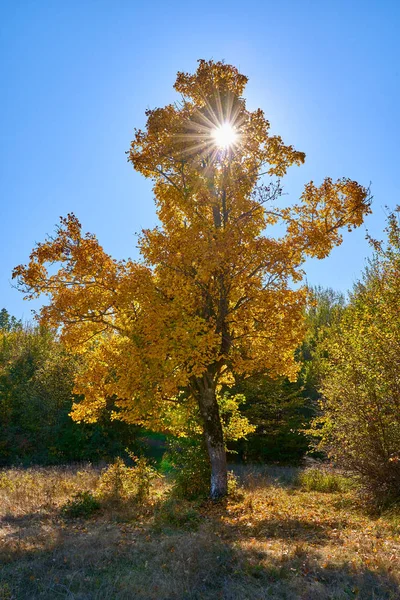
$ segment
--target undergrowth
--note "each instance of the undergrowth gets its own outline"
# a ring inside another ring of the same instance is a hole
[[[151,479],[145,500],[137,502],[137,486],[132,485],[132,495],[114,510],[108,510],[107,503],[90,515],[94,502],[105,502],[97,495],[104,472],[108,473],[109,490],[115,485],[115,465],[108,472],[88,466],[77,469],[14,469],[0,472],[0,600],[53,600],[58,597],[73,600],[129,600],[215,600],[349,600],[398,600],[400,596],[400,514],[394,506],[389,513],[371,515],[365,510],[355,489],[329,484],[334,491],[327,491],[326,477],[321,487],[318,476],[306,474],[303,487],[299,487],[296,470],[257,466],[236,468],[236,492],[222,502],[216,503],[204,499],[188,500],[171,496],[172,476]],[[60,519],[60,508],[67,505],[73,518]],[[124,473],[133,467],[117,468]]]
[[[325,493],[345,492],[354,487],[354,481],[342,475],[332,471],[325,470],[321,468],[311,468],[301,472],[298,476],[298,483],[302,489],[309,491],[315,491]]]

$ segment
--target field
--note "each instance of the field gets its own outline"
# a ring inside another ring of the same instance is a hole
[[[114,503],[101,508],[88,518],[67,518],[61,509],[76,491],[96,490],[100,471],[90,466],[77,468],[13,469],[0,471],[0,600],[66,599],[75,600],[141,600],[209,600],[213,599],[240,600],[346,600],[353,597],[362,600],[400,600],[400,513],[374,515],[366,511],[354,489],[333,478],[327,482],[306,478],[300,484],[298,471],[290,468],[244,467],[236,471],[241,485],[230,498],[218,504],[168,499],[169,482],[165,479],[156,479],[150,502],[140,505]],[[325,488],[335,491],[315,491]]]

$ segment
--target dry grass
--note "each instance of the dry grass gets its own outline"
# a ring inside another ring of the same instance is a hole
[[[163,499],[165,482],[156,481],[157,488],[150,503],[143,507],[127,506],[104,509],[90,520],[67,521],[61,517],[61,506],[78,491],[95,490],[99,474],[94,468],[10,470],[0,472],[0,600],[25,600],[65,598],[71,600],[173,600],[208,600],[220,598],[230,600],[343,600],[351,598],[362,600],[400,600],[400,519],[396,514],[372,517],[363,510],[353,491],[334,493],[307,492],[291,484],[299,473],[292,469],[242,468],[237,471],[244,485],[237,495],[220,504],[184,502]]]

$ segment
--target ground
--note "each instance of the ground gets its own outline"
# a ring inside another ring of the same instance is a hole
[[[0,471],[0,600],[66,599],[73,600],[173,600],[213,600],[219,598],[229,600],[343,600],[351,598],[362,600],[400,600],[400,513],[372,514],[367,511],[354,488],[331,493],[308,491],[298,483],[298,474],[295,469],[271,467],[247,467],[239,469],[240,485],[232,497],[219,504],[166,499],[169,485],[166,480],[156,479],[150,502],[140,505],[114,503],[98,510],[89,518],[67,518],[60,509],[77,490],[96,490],[99,470],[87,465],[81,468],[13,469]]]

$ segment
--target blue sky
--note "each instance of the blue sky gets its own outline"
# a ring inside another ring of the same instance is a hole
[[[400,3],[396,0],[309,1],[223,0],[216,2],[112,0],[27,1],[3,0],[0,7],[0,58],[1,96],[0,195],[1,201],[0,304],[19,318],[30,319],[30,310],[39,304],[23,302],[21,294],[10,285],[12,267],[26,261],[34,244],[53,232],[60,215],[73,211],[82,222],[84,230],[95,233],[107,252],[118,258],[137,257],[135,232],[156,222],[150,182],[134,172],[125,155],[133,135],[133,128],[145,125],[144,109],[164,105],[176,98],[172,88],[177,70],[195,71],[197,58],[223,60],[236,66],[250,78],[246,93],[249,109],[262,108],[271,123],[271,131],[307,154],[306,165],[293,169],[283,183],[289,199],[296,200],[305,182],[312,179],[319,184],[325,176],[350,177],[365,185],[372,184],[373,214],[365,222],[371,234],[382,238],[385,224],[385,205],[394,208],[400,201],[398,192],[400,64]],[[369,251],[364,227],[344,237],[344,243],[323,261],[309,261],[306,266],[308,282],[347,291],[360,275]]]

